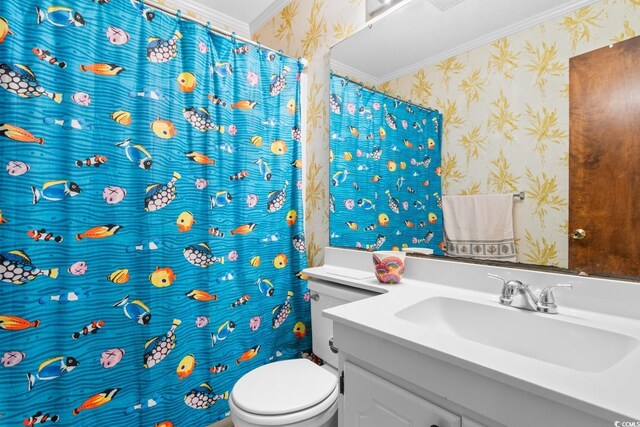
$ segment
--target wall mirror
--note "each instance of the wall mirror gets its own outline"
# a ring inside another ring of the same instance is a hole
[[[569,88],[579,87],[572,72],[583,55],[603,49],[621,49],[608,59],[618,58],[629,50],[624,42],[632,40],[640,31],[639,7],[636,2],[621,0],[542,0],[535,2],[523,0],[405,0],[370,20],[350,37],[332,47],[330,61],[333,72],[416,104],[437,109],[443,114],[442,177],[442,194],[525,193],[525,200],[514,200],[514,226],[519,262],[535,266],[553,266],[596,275],[613,275],[637,278],[640,272],[619,265],[638,263],[619,261],[635,256],[640,246],[640,237],[635,231],[622,236],[609,232],[608,240],[617,239],[618,243],[604,249],[604,238],[597,234],[593,224],[607,225],[610,232],[622,224],[634,223],[634,188],[624,188],[603,176],[598,185],[574,188],[571,183],[587,168],[600,161],[596,150],[579,161],[575,149],[578,125],[574,123],[576,113],[597,116],[597,109],[579,109],[579,96]],[[631,81],[600,102],[604,106],[617,105],[619,95],[640,94],[640,84]],[[615,198],[619,205],[605,217],[603,211],[587,204],[591,198],[598,205],[609,205]],[[570,218],[591,209],[595,212],[582,228]],[[572,255],[574,249],[590,245],[593,258]],[[617,145],[594,133],[603,140],[599,150],[611,149]],[[606,253],[617,260],[613,265],[597,260]],[[586,229],[585,239],[573,239],[577,228]],[[622,176],[628,172],[630,163],[625,162],[618,171]],[[588,195],[597,193],[608,194],[603,201]],[[587,74],[587,82],[603,77]],[[631,141],[640,144],[636,131]],[[581,132],[594,131],[582,126]]]

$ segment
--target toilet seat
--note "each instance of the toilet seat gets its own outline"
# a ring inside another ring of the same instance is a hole
[[[286,425],[301,422],[317,416],[325,412],[334,412],[337,407],[337,398],[339,394],[338,380],[337,376],[306,359],[297,359],[277,362],[262,366],[244,375],[235,385],[229,399],[229,403],[232,413],[245,421],[258,425]]]

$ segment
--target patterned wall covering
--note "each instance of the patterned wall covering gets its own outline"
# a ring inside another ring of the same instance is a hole
[[[307,283],[296,273],[306,267],[302,207],[299,61],[207,32],[205,27],[157,12],[154,18],[144,5],[126,0],[75,2],[71,8],[43,0],[0,2],[0,230],[0,425],[30,425],[45,422],[63,426],[204,426],[228,415],[228,395],[239,376],[277,358],[294,358],[311,346]]]
[[[515,230],[519,262],[567,267],[568,260],[568,145],[569,141],[568,76],[569,58],[635,36],[640,30],[640,0],[604,0],[564,16],[544,23],[384,84],[378,87],[395,95],[419,101],[438,109],[444,115],[443,168],[443,193],[448,194],[480,194],[525,191],[527,200],[514,202]]]
[[[441,246],[443,233],[440,168],[442,116],[436,111],[426,109],[397,100],[336,75],[331,75],[330,109],[331,135],[330,242],[332,246],[362,247],[372,250],[386,250],[410,246],[432,248],[436,254],[442,254]]]
[[[640,34],[640,0],[603,0],[588,7],[523,31],[405,76],[378,86],[379,90],[437,108],[444,116],[443,151],[443,192],[450,194],[477,194],[527,191],[526,201],[515,203],[514,212],[519,262],[567,267],[568,256],[568,58]],[[310,59],[308,163],[305,168],[308,179],[306,210],[310,263],[320,264],[319,249],[328,243],[328,152],[329,124],[325,117],[329,108],[327,49],[365,22],[364,2],[359,0],[293,0],[280,14],[258,31],[255,37],[294,56],[302,55]]]
[[[307,68],[308,78],[308,104],[306,120],[307,135],[305,174],[306,172],[305,213],[305,232],[309,265],[322,265],[322,248],[329,245],[329,117],[329,47],[351,34],[365,22],[365,0],[292,0],[282,11],[253,35],[254,39],[272,48],[279,49],[294,57],[303,57],[310,61]]]

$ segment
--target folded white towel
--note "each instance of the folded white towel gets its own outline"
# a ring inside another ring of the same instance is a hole
[[[509,261],[516,261],[516,256],[513,226],[513,194],[492,194],[483,195],[443,196],[443,217],[446,245],[446,254],[450,256]]]

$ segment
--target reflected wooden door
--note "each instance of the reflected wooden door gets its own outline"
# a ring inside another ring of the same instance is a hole
[[[626,41],[571,58],[570,63],[570,89],[569,234],[569,268],[594,273],[604,273],[640,277],[640,36]]]

